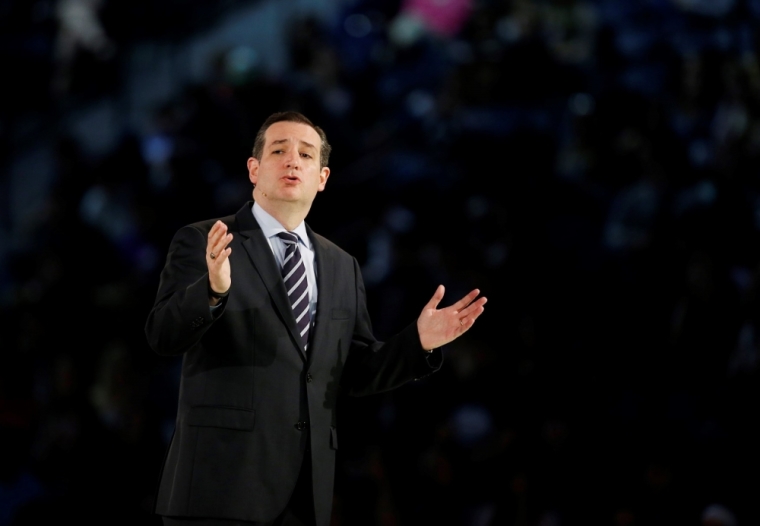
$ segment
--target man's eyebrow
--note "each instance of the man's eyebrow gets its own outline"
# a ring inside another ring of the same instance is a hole
[[[280,140],[275,140],[269,145],[272,146],[289,142],[289,140],[287,139],[278,139]],[[316,146],[315,146],[310,143],[301,140],[299,142],[309,148],[311,148],[316,150]]]

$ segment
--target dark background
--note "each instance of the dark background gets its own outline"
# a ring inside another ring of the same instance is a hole
[[[188,222],[234,213],[251,194],[245,166],[257,127],[273,111],[299,109],[325,129],[334,148],[331,179],[308,216],[312,227],[355,255],[362,264],[376,336],[382,339],[414,320],[439,283],[447,286],[445,305],[477,286],[490,301],[474,328],[448,348],[441,372],[385,395],[343,400],[333,525],[717,525],[758,524],[758,275],[760,259],[760,0],[484,0],[226,1],[0,0],[0,167],[0,524],[159,524],[149,513],[161,463],[173,428],[180,361],[153,354],[142,332],[171,235]]]

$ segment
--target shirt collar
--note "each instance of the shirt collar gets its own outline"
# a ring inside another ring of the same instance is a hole
[[[258,203],[254,202],[252,209],[252,213],[262,230],[266,238],[271,238],[282,232],[288,231],[270,214],[263,209]],[[292,231],[298,235],[301,241],[307,248],[311,249],[311,244],[306,229],[304,220]]]

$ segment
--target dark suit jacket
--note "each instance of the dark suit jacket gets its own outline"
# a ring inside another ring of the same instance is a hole
[[[384,344],[374,338],[365,302],[365,291],[357,260],[306,226],[315,250],[319,298],[308,354],[300,348],[295,322],[279,268],[268,243],[251,212],[252,201],[247,203],[236,214],[221,218],[233,235],[231,258],[231,290],[221,307],[212,313],[208,304],[208,274],[205,259],[208,232],[216,220],[202,221],[179,229],[171,243],[155,302],[145,326],[148,343],[159,355],[183,355],[178,413],[175,430],[160,479],[155,511],[161,515],[262,521],[273,520],[285,507],[297,480],[308,440],[311,446],[315,513],[318,525],[327,525],[330,519],[337,438],[336,399],[341,388],[356,396],[383,392],[438,370],[442,360],[441,350],[426,354],[421,348],[414,322]]]

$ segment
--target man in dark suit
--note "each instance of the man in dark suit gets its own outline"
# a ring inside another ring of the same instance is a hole
[[[327,525],[330,520],[338,430],[335,409],[339,387],[354,396],[383,392],[440,369],[442,358],[440,347],[465,333],[483,311],[486,299],[475,289],[450,307],[437,309],[445,290],[440,285],[416,321],[384,343],[374,339],[365,302],[365,291],[357,260],[303,223],[317,192],[324,190],[330,171],[327,165],[330,148],[323,131],[298,112],[272,114],[258,132],[248,167],[254,198],[233,215],[180,228],[171,242],[155,302],[144,329],[151,347],[160,355],[183,355],[178,413],[175,430],[160,479],[155,510],[168,525]]]

